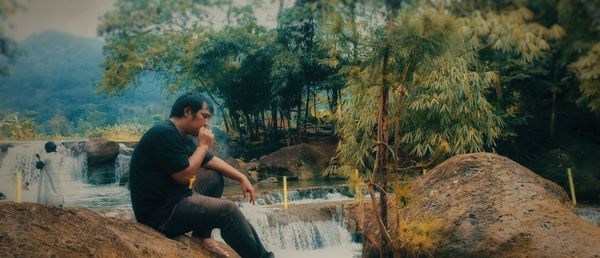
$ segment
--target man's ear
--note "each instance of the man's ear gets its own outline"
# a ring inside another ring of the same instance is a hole
[[[191,108],[189,107],[185,107],[184,110],[184,117],[192,117],[192,115]]]

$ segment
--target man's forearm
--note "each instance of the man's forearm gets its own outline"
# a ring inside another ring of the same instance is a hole
[[[202,167],[210,170],[214,170],[229,178],[239,182],[242,182],[243,180],[247,180],[247,177],[236,169],[227,163],[223,160],[215,156]]]

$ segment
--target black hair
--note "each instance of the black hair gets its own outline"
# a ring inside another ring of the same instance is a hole
[[[56,152],[57,145],[52,141],[48,141],[44,146],[46,153],[55,152]]]
[[[184,112],[186,107],[189,107],[192,113],[195,114],[201,109],[202,109],[203,103],[206,103],[211,114],[214,114],[214,109],[210,101],[203,95],[199,93],[186,93],[177,98],[177,99],[173,105],[171,110],[170,117],[184,117]]]

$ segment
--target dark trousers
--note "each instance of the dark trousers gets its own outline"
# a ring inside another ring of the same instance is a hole
[[[247,220],[234,202],[220,198],[222,194],[224,182],[221,174],[215,171],[204,171],[198,174],[195,182],[193,195],[182,200],[175,206],[171,220],[159,230],[168,237],[174,237],[188,232],[193,231],[192,235],[201,238],[208,238],[214,228],[219,228],[223,239],[229,245],[241,256],[251,258],[273,257],[273,254],[267,251],[261,242],[256,232]]]

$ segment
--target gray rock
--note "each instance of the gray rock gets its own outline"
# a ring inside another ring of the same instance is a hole
[[[119,144],[115,142],[100,138],[87,141],[84,146],[87,154],[88,162],[88,166],[100,165],[102,164],[113,163],[120,151]]]

